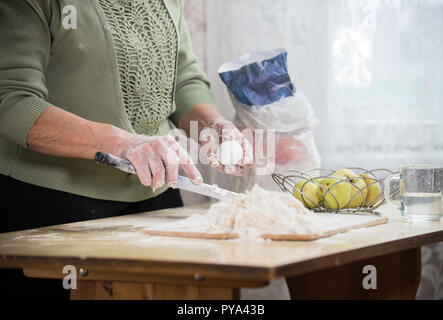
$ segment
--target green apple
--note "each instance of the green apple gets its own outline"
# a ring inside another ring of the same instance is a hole
[[[369,174],[360,174],[360,176],[364,178],[364,180],[367,185],[367,194],[365,204],[365,206],[370,207],[371,207],[378,203],[381,199],[382,194],[382,190],[380,185],[376,178],[373,175]]]
[[[333,176],[342,177],[348,180],[351,184],[351,198],[349,208],[357,208],[364,205],[368,192],[368,188],[367,188],[365,180],[360,177],[353,171],[349,169],[342,169],[337,171],[332,174]]]
[[[312,209],[316,208],[320,206],[323,200],[319,196],[317,190],[321,187],[317,184],[312,182],[305,179],[300,179],[296,184],[293,190],[293,194],[295,198],[302,202],[307,209]]]
[[[318,196],[322,199],[324,204],[327,208],[332,209],[338,210],[347,207],[351,198],[351,184],[345,181],[342,176],[338,177],[332,175],[326,178],[325,178],[320,181],[321,187],[318,188]]]

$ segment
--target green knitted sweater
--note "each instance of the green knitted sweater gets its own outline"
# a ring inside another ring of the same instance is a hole
[[[129,175],[112,168],[102,167],[89,160],[54,157],[35,152],[26,148],[27,134],[39,116],[47,107],[54,105],[92,121],[108,123],[130,132],[149,135],[164,135],[171,129],[168,119],[178,126],[181,119],[192,106],[199,103],[214,103],[209,90],[209,83],[198,67],[184,19],[181,0],[1,0],[0,5],[0,173],[31,184],[94,198],[132,202],[150,198],[166,190],[166,185],[153,193],[151,188],[142,186],[136,176]],[[68,29],[64,23],[69,12],[67,5],[76,7],[77,29]]]

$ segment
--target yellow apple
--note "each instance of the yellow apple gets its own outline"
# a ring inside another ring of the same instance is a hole
[[[366,188],[366,184],[364,179],[360,178],[355,172],[349,169],[342,169],[333,173],[334,176],[338,176],[347,179],[351,184],[351,198],[349,208],[357,208],[363,206],[365,202],[368,192],[368,188]]]
[[[344,181],[343,177],[339,177],[331,175],[330,177],[322,179],[319,183],[322,185],[318,189],[318,193],[319,197],[323,200],[323,204],[328,208],[337,210],[347,207],[351,198],[351,186],[348,182]]]
[[[360,174],[360,177],[363,177],[365,182],[367,186],[367,190],[368,190],[365,202],[365,206],[370,207],[374,206],[376,204],[381,200],[382,191],[381,187],[379,183],[373,175],[367,174]]]
[[[305,179],[300,179],[296,184],[294,188],[293,193],[296,198],[303,203],[306,208],[312,209],[316,208],[320,206],[322,202],[321,198],[318,195],[317,191],[320,187],[320,186],[312,182]]]

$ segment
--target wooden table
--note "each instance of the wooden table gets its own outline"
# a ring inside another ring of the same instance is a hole
[[[77,273],[77,289],[71,289],[71,299],[234,299],[239,297],[238,288],[263,286],[278,277],[286,277],[292,297],[297,299],[316,298],[414,298],[420,279],[420,246],[443,240],[443,222],[409,223],[403,221],[398,211],[387,206],[380,209],[381,214],[390,218],[389,224],[352,231],[329,238],[306,242],[275,242],[249,243],[233,241],[149,237],[141,233],[140,229],[187,217],[191,214],[204,212],[207,206],[203,205],[55,226],[10,233],[0,234],[0,268],[21,268],[27,277],[63,279],[67,275],[62,272],[64,265],[74,265]],[[362,268],[367,265],[375,265],[377,273],[377,289],[364,289],[362,284],[365,275]]]

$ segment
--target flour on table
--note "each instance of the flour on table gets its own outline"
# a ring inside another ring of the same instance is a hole
[[[305,208],[302,203],[288,193],[266,190],[256,185],[252,190],[229,199],[213,204],[205,214],[195,214],[181,221],[162,226],[162,230],[181,230],[191,232],[237,233],[241,239],[254,241],[261,240],[260,234],[290,234],[309,235],[320,234],[323,232],[322,223],[318,224],[319,216]]]

